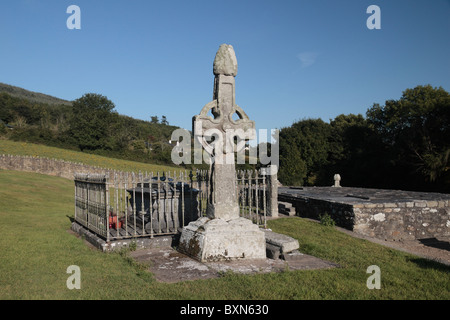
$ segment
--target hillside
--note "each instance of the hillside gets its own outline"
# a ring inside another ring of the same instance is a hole
[[[114,103],[100,94],[88,93],[72,102],[41,93],[33,92],[22,88],[0,83],[0,135],[1,139],[33,143],[73,150],[99,154],[104,156],[155,164],[172,164],[170,154],[173,146],[169,143],[172,132],[180,127],[170,125],[164,116],[159,120],[157,116],[148,115],[149,121],[142,120],[119,114],[114,109]],[[108,108],[102,110],[107,104]]]
[[[55,97],[45,94],[31,91],[18,87],[2,83],[0,83],[0,93],[5,92],[14,97],[28,100],[28,101],[36,103],[42,103],[52,105],[66,105],[71,106],[72,102]]]

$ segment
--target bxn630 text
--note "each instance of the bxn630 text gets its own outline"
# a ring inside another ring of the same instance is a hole
[[[269,309],[267,305],[225,305],[224,312],[224,314],[229,315],[229,314],[244,315],[257,315],[262,314],[266,315],[269,313]]]

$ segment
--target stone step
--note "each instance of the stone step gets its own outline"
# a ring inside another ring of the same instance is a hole
[[[279,201],[278,204],[279,209],[285,209],[292,208],[292,203],[287,202],[283,202]]]
[[[291,216],[295,216],[296,215],[296,211],[294,207],[292,207],[292,204],[287,202],[278,202],[278,209],[279,213]]]
[[[280,255],[280,258],[287,261],[293,261],[300,260],[304,258],[304,254],[303,254],[297,250],[292,251],[287,253],[284,253]]]
[[[266,247],[266,254],[268,258],[277,259],[281,258],[289,253],[296,251],[299,247],[298,240],[294,239],[294,238],[265,229],[260,229],[265,233]]]

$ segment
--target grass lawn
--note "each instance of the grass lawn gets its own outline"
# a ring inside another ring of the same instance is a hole
[[[2,238],[0,242],[0,299],[222,299],[226,300],[251,299],[437,299],[450,300],[450,267],[359,239],[353,238],[331,227],[327,227],[301,218],[289,218],[270,221],[269,225],[274,231],[287,234],[299,240],[301,251],[339,264],[341,268],[325,270],[306,270],[254,275],[243,275],[228,273],[217,279],[190,281],[173,284],[158,283],[144,267],[133,262],[126,254],[104,253],[91,248],[68,231],[74,208],[73,182],[65,179],[30,173],[0,170],[0,222]],[[78,265],[81,271],[81,290],[70,290],[65,286],[68,275],[65,270],[71,265]],[[369,275],[366,271],[369,265],[378,265],[381,271],[381,290],[369,290],[365,284]]]

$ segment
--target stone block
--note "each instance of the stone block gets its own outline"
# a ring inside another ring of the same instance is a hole
[[[296,211],[292,204],[288,202],[278,202],[278,212],[284,214],[291,216],[295,216],[296,215]]]
[[[291,237],[281,234],[276,233],[270,230],[260,229],[264,231],[266,244],[268,244],[276,246],[280,248],[280,253],[285,253],[293,251],[298,249],[299,245],[298,240],[295,239]]]
[[[203,217],[196,221],[189,223],[189,225],[183,228],[178,249],[181,252],[186,254],[199,261],[204,262],[219,261],[241,259],[266,259],[266,249],[265,236],[258,226],[254,224],[248,219],[240,218],[227,221],[220,219],[211,219]]]
[[[274,260],[279,259],[281,254],[280,249],[280,247],[267,243],[266,244],[266,254],[267,258],[274,259]]]
[[[363,211],[359,208],[355,208],[354,206],[353,210],[354,214],[359,214]]]
[[[425,208],[427,205],[425,201],[415,201],[414,204],[415,207]]]
[[[294,251],[286,253],[283,253],[280,258],[286,261],[292,261],[299,260],[303,258],[304,258],[304,254],[300,253],[298,250],[294,250]]]
[[[438,205],[438,201],[427,201],[427,206],[430,207],[437,207]]]
[[[378,213],[374,215],[373,218],[374,221],[382,222],[386,220],[386,217],[384,213]]]

